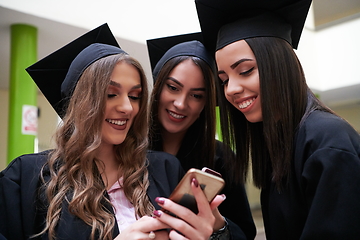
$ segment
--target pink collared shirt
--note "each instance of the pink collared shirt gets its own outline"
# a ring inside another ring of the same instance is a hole
[[[135,215],[135,211],[133,206],[126,197],[122,187],[121,186],[123,182],[123,178],[120,178],[108,191],[109,196],[112,204],[114,208],[115,216],[118,224],[119,230],[120,232],[130,225],[136,221]]]

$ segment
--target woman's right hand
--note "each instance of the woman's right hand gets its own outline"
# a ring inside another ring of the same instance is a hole
[[[208,203],[208,201],[200,187],[196,179],[194,178],[191,183],[191,188],[197,203],[198,210],[198,214],[196,214],[187,208],[180,205],[166,198],[157,198],[156,200],[160,206],[178,216],[178,218],[170,215],[163,211],[159,210],[155,211],[154,214],[161,221],[165,223],[170,226],[171,230],[169,234],[170,239],[176,240],[179,239],[204,240],[207,240],[213,232],[213,229],[215,221],[215,217],[212,211],[216,209],[221,203],[225,198],[222,196],[217,196],[211,204]]]
[[[154,239],[159,240],[168,240],[169,238],[169,234],[167,230],[164,229],[169,228],[169,226],[155,218],[147,216],[144,216],[123,230],[114,240],[143,240],[147,239],[152,240]]]

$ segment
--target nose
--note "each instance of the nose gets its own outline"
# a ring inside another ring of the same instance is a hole
[[[187,99],[185,94],[179,94],[175,99],[173,103],[175,107],[179,109],[183,109],[185,108],[187,103],[186,104]]]
[[[226,95],[228,96],[232,96],[243,92],[244,90],[244,89],[240,81],[235,81],[237,80],[231,79],[229,77],[229,80],[225,88],[224,89]]]
[[[116,106],[116,110],[119,112],[121,112],[127,114],[131,113],[133,111],[133,107],[130,100],[128,96],[124,96],[123,98],[119,99],[119,100]]]

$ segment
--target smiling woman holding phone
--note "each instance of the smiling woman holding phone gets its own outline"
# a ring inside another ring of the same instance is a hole
[[[185,237],[189,239],[209,239],[215,219],[211,207],[215,207],[223,201],[221,197],[210,205],[194,177],[189,184],[199,206],[199,213],[195,214],[188,209],[167,199],[183,175],[183,171],[177,159],[165,152],[147,151],[148,88],[144,72],[139,62],[119,47],[108,26],[104,24],[82,36],[26,69],[63,120],[55,134],[56,147],[52,150],[20,156],[12,161],[8,167],[0,173],[0,233],[8,239],[117,239],[177,239]],[[158,212],[161,206],[188,221]],[[162,201],[155,200],[162,196]]]
[[[149,140],[150,149],[170,153],[177,157],[185,171],[194,168],[200,169],[207,167],[221,174],[226,183],[221,193],[225,195],[226,199],[214,213],[216,218],[214,229],[213,239],[217,239],[221,236],[233,239],[254,239],[256,232],[243,182],[234,180],[235,176],[229,174],[231,166],[226,164],[228,157],[232,157],[233,153],[229,151],[228,155],[223,154],[226,149],[225,145],[215,139],[216,129],[216,92],[217,86],[214,75],[214,60],[202,43],[200,33],[195,33],[147,40],[149,55],[153,71],[154,87],[151,95],[150,106],[150,127]]]

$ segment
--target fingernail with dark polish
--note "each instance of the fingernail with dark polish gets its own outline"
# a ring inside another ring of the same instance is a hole
[[[162,214],[163,213],[159,210],[155,210],[153,213],[155,216],[160,217]]]
[[[199,183],[198,185],[198,182],[196,178],[193,178],[192,181],[194,183],[195,187],[198,187]]]
[[[155,201],[159,204],[162,205],[164,204],[165,200],[164,198],[160,197],[156,197]]]

